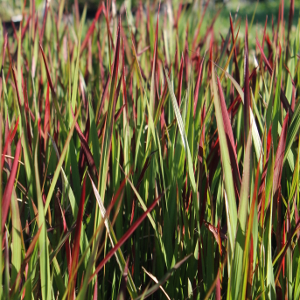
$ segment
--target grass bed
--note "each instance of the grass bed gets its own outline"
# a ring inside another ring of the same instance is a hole
[[[299,16],[293,0],[280,2],[275,23],[271,17],[258,31],[252,15],[228,15],[222,28],[218,25],[219,11],[208,11],[206,5],[184,5],[167,2],[159,15],[157,5],[138,5],[131,10],[119,12],[110,5],[100,4],[93,20],[86,20],[86,8],[81,12],[75,2],[73,18],[64,16],[64,1],[47,8],[42,18],[36,12],[35,2],[31,0],[19,28],[13,28],[13,33],[0,38],[1,67],[0,88],[0,152],[1,156],[0,189],[0,239],[2,243],[0,254],[0,299],[144,299],[148,297],[174,299],[251,299],[300,298],[299,195],[300,119]]]

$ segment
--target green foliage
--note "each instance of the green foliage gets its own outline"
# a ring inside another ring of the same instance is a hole
[[[150,1],[144,7],[137,1],[126,1],[127,11],[119,15],[119,11],[100,3],[93,20],[86,19],[88,10],[74,7],[72,20],[65,15],[65,1],[54,1],[40,18],[34,9],[33,1],[28,1],[20,28],[0,39],[1,66],[0,89],[0,152],[1,156],[0,189],[0,239],[3,247],[0,253],[0,299],[144,299],[148,297],[178,299],[249,299],[300,298],[300,221],[299,217],[300,107],[300,35],[300,22],[292,1],[280,3],[278,22],[271,28],[271,22],[253,38],[255,14],[262,14],[257,7],[248,25],[242,13],[225,20],[222,28],[217,27],[219,14],[204,6],[165,1],[160,8]],[[225,32],[224,39],[217,34],[219,29]]]

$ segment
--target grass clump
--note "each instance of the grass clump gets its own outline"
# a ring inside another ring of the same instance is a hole
[[[0,299],[90,299],[145,298],[242,299],[286,297],[290,299],[300,299],[299,204],[299,135],[300,119],[299,16],[295,14],[293,0],[289,3],[280,2],[277,24],[266,19],[266,26],[254,36],[251,19],[228,15],[225,34],[218,37],[215,23],[218,17],[207,20],[207,6],[165,4],[161,9],[157,6],[136,4],[133,11],[120,12],[101,3],[92,20],[86,20],[86,8],[81,12],[75,4],[73,17],[64,16],[64,1],[46,8],[42,20],[36,13],[34,1],[30,1],[19,28],[13,27],[13,35],[4,35],[1,40],[0,115],[0,151],[1,155],[0,190],[0,239],[2,243],[0,254]],[[286,6],[290,10],[286,20],[283,13]]]

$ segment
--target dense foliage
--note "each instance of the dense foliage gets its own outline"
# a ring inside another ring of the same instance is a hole
[[[300,193],[299,163],[300,155],[300,81],[299,54],[300,24],[292,0],[288,4],[281,0],[276,23],[269,16],[262,30],[256,31],[251,18],[241,18],[237,12],[223,24],[226,34],[220,35],[214,25],[220,12],[216,10],[214,18],[208,18],[208,2],[204,5],[172,5],[170,0],[161,7],[139,4],[134,9],[120,12],[105,4],[100,5],[93,20],[86,20],[86,8],[81,12],[75,4],[73,17],[64,15],[64,0],[57,6],[47,8],[42,18],[37,15],[33,0],[18,29],[13,26],[11,35],[6,34],[0,39],[1,65],[0,92],[0,152],[1,156],[0,189],[0,239],[2,243],[0,254],[0,299],[122,299],[126,298],[219,299],[251,299],[300,298]],[[288,19],[284,18],[284,9],[288,10]]]

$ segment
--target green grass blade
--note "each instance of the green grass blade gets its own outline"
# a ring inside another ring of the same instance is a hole
[[[51,286],[50,267],[48,246],[47,239],[46,222],[45,217],[45,213],[47,210],[43,203],[42,198],[41,188],[39,176],[38,161],[38,138],[36,138],[34,157],[35,180],[37,196],[38,208],[38,217],[39,223],[42,228],[39,237],[40,262],[40,275],[42,295],[42,299],[46,300],[51,298]]]
[[[183,145],[186,155],[188,170],[190,181],[192,187],[194,192],[196,192],[196,185],[193,166],[193,162],[190,151],[188,143],[188,140],[185,132],[185,128],[180,112],[175,95],[173,89],[172,85],[165,69],[164,68],[165,77],[167,82],[170,95],[172,104],[175,114],[179,130]]]

